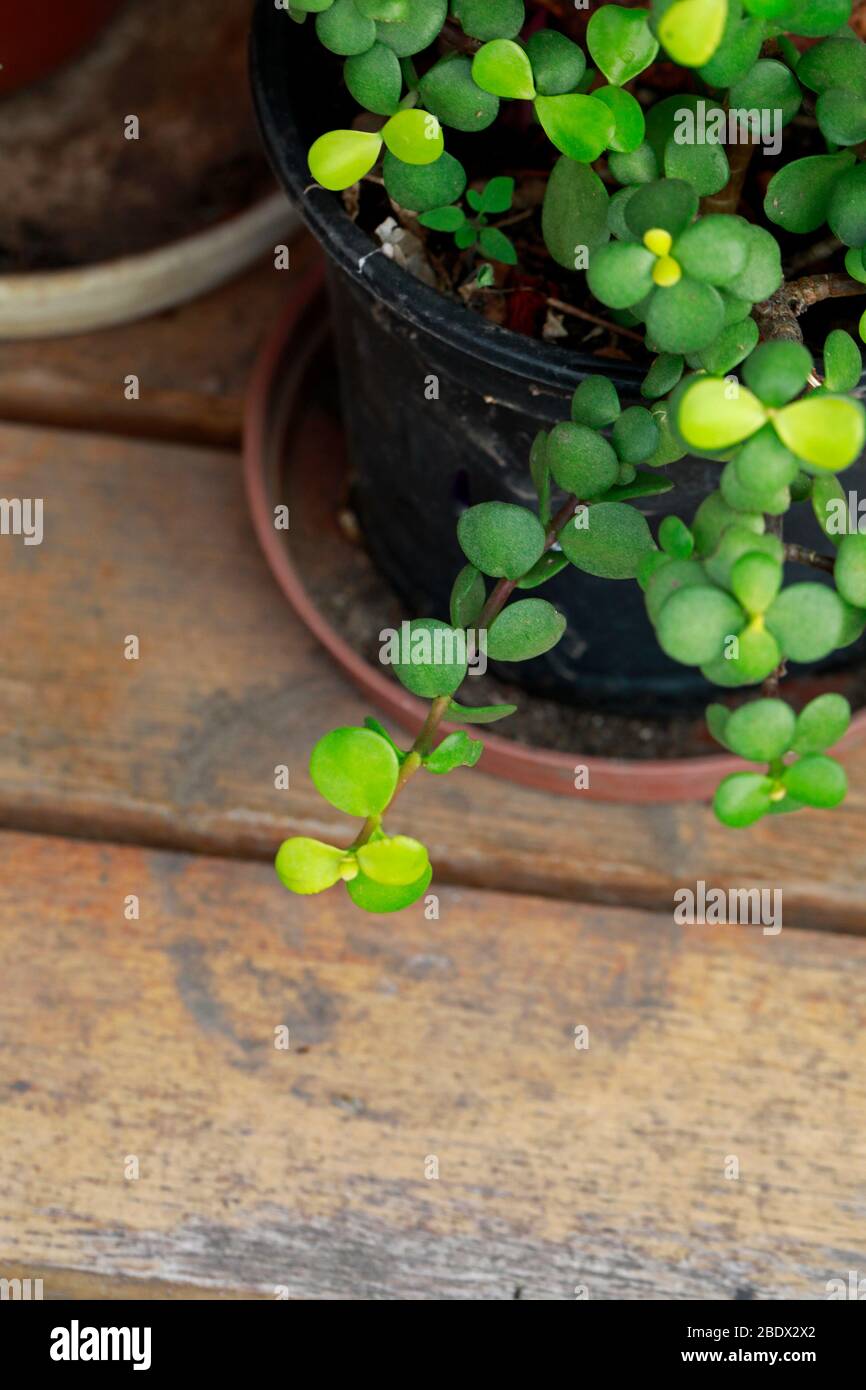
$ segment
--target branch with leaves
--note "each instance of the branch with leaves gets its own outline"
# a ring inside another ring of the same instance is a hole
[[[453,234],[458,251],[512,262],[513,244],[487,218],[509,210],[515,184],[501,175],[468,190],[467,170],[445,148],[444,128],[469,133],[491,127],[505,102],[527,104],[554,153],[540,221],[547,251],[560,268],[579,273],[608,317],[573,309],[643,342],[654,357],[640,389],[644,404],[623,406],[613,385],[601,374],[579,384],[567,419],[537,436],[528,461],[537,505],[488,502],[466,509],[457,526],[466,564],[454,582],[449,618],[412,620],[392,664],[398,681],[431,704],[419,736],[404,750],[378,721],[325,734],[312,752],[310,775],[324,798],[363,825],[345,849],[298,836],[280,847],[276,868],[288,889],[315,893],[342,880],[356,905],[377,913],[405,907],[425,893],[432,874],[425,846],[391,828],[395,799],[418,772],[440,775],[478,763],[483,742],[460,729],[437,741],[442,722],[481,726],[512,714],[514,706],[473,708],[456,700],[481,646],[493,662],[522,662],[547,652],[562,638],[566,620],[537,590],[565,568],[642,587],[650,622],[665,653],[728,692],[764,686],[758,697],[735,708],[715,702],[706,715],[718,742],[751,765],[724,778],[713,800],[718,819],[733,828],[806,806],[832,808],[845,797],[845,773],[829,752],[851,719],[847,701],[824,694],[796,713],[778,694],[789,663],[813,663],[852,643],[866,630],[866,539],[850,521],[838,474],[858,460],[866,440],[866,416],[858,397],[862,358],[854,336],[837,328],[823,342],[821,371],[804,343],[799,317],[820,300],[866,293],[866,45],[848,28],[849,0],[656,0],[649,10],[599,4],[586,25],[588,56],[572,38],[547,24],[522,36],[527,16],[523,0],[451,0],[393,0],[294,0],[294,19],[314,14],[317,38],[343,59],[346,87],[382,128],[328,132],[309,150],[312,175],[326,188],[345,189],[378,167],[391,201],[435,234]],[[680,138],[690,119],[726,123],[739,109],[791,125],[805,101],[827,150],[784,163],[768,179],[761,226],[738,211],[753,165],[754,146]],[[654,537],[635,500],[673,488],[664,469],[687,454],[719,462],[719,483],[688,520],[668,514]],[[785,284],[779,243],[770,227],[809,237],[827,224],[845,267]],[[662,54],[685,71],[684,90],[645,107],[627,87]],[[796,506],[811,507],[834,553],[828,555],[784,541],[783,518]],[[812,568],[817,576],[786,583],[785,563]],[[801,53],[798,36],[820,40]]]

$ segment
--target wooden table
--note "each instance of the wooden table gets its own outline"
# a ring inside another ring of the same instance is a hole
[[[205,300],[149,322],[78,341],[0,346],[0,495],[45,498],[45,543],[0,538],[4,616],[0,686],[0,934],[0,1277],[42,1277],[46,1297],[449,1299],[825,1299],[827,1280],[866,1267],[866,944],[862,886],[866,859],[866,750],[848,756],[854,791],[841,811],[769,820],[745,837],[717,826],[704,806],[635,808],[566,801],[463,772],[406,791],[405,811],[437,862],[438,921],[417,908],[387,920],[356,914],[339,893],[301,901],[283,893],[267,861],[286,834],[340,832],[305,773],[310,740],[336,723],[358,723],[367,709],[288,611],[259,554],[245,508],[237,453],[244,383],[259,340],[278,314],[286,279],[268,263]],[[675,926],[672,893],[701,879],[720,887],[782,886],[785,927],[776,937],[747,926]],[[140,376],[141,400],[123,400],[126,374]],[[289,765],[290,790],[274,789],[275,765]],[[139,636],[140,660],[124,660],[126,635]]]

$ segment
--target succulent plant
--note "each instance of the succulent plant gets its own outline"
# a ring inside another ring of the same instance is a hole
[[[345,86],[378,125],[325,133],[309,150],[312,177],[329,189],[346,188],[380,165],[385,189],[399,211],[435,233],[451,233],[459,252],[514,263],[514,244],[487,219],[509,211],[515,184],[502,174],[475,188],[447,143],[493,126],[507,104],[522,104],[553,147],[540,224],[551,259],[578,277],[618,324],[640,325],[652,359],[640,391],[647,404],[624,406],[603,374],[580,382],[568,418],[536,437],[528,460],[536,506],[491,501],[466,509],[457,536],[467,562],[455,580],[448,617],[409,622],[392,664],[398,681],[431,704],[423,728],[409,748],[401,748],[378,721],[325,734],[311,755],[312,780],[329,803],[363,823],[346,849],[299,837],[281,846],[276,869],[288,889],[309,894],[342,882],[356,905],[374,912],[394,911],[424,896],[432,874],[426,850],[415,839],[383,829],[399,793],[416,772],[443,775],[478,762],[484,744],[460,730],[436,742],[441,722],[480,726],[509,716],[513,705],[473,708],[456,700],[480,644],[496,662],[528,661],[561,639],[566,620],[536,589],[565,568],[641,585],[651,625],[664,652],[726,690],[764,687],[738,708],[712,703],[706,715],[713,737],[748,765],[720,782],[713,806],[722,823],[739,829],[768,814],[839,805],[846,792],[845,773],[828,751],[847,729],[851,710],[839,694],[820,695],[797,714],[778,694],[787,662],[815,662],[855,641],[866,628],[866,536],[837,521],[846,508],[837,475],[855,463],[866,441],[866,414],[856,394],[863,368],[858,343],[841,328],[827,335],[820,363],[804,345],[796,316],[821,297],[866,293],[866,46],[848,25],[851,0],[654,0],[648,9],[599,4],[585,28],[586,53],[570,34],[530,24],[523,0],[451,0],[396,0],[292,0],[292,18],[313,18],[320,43],[344,59]],[[739,195],[758,129],[785,129],[805,109],[824,148],[775,167],[766,187],[763,226],[740,213]],[[718,462],[718,484],[689,520],[666,515],[655,537],[634,499],[673,488],[664,468],[688,454]],[[785,283],[778,236],[809,235],[826,227],[839,247],[839,272]],[[812,506],[833,553],[816,554],[784,541],[783,518],[797,505]],[[681,67],[683,91],[652,102],[628,89],[659,57]],[[727,129],[725,140],[695,139],[696,122]],[[787,564],[811,568],[818,574],[788,582]],[[730,139],[730,121],[744,111],[746,136]]]

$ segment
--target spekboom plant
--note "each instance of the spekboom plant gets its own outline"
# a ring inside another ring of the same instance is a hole
[[[600,3],[585,26],[587,51],[553,26],[524,32],[527,14],[520,0],[381,0],[292,0],[293,19],[313,19],[319,42],[344,59],[345,86],[378,125],[321,134],[308,154],[313,179],[330,190],[344,190],[378,168],[392,202],[431,229],[453,233],[458,245],[510,263],[513,245],[489,220],[510,207],[513,184],[500,176],[466,195],[467,172],[446,147],[446,131],[480,132],[495,123],[504,103],[525,104],[556,151],[543,203],[542,230],[549,256],[570,271],[585,269],[588,289],[620,325],[641,326],[653,360],[640,390],[647,404],[625,407],[603,374],[579,384],[568,419],[537,435],[528,463],[538,500],[534,508],[494,501],[471,507],[459,518],[458,537],[467,562],[454,581],[449,618],[415,620],[394,671],[406,689],[431,703],[422,730],[408,750],[376,721],[327,733],[312,750],[311,779],[331,805],[363,823],[347,849],[299,836],[283,844],[275,861],[281,881],[296,893],[317,893],[342,880],[355,904],[374,913],[400,909],[424,895],[432,876],[426,849],[416,839],[386,831],[383,818],[416,772],[439,776],[477,763],[483,743],[461,729],[436,742],[442,721],[481,726],[508,716],[515,706],[467,707],[456,700],[480,630],[492,661],[516,662],[540,655],[560,641],[566,621],[536,590],[568,565],[591,575],[639,582],[662,650],[723,688],[762,687],[759,697],[736,708],[711,704],[708,725],[718,742],[751,765],[724,778],[713,800],[717,817],[734,828],[805,806],[834,807],[846,796],[845,773],[828,751],[847,729],[851,710],[841,695],[822,694],[797,715],[778,693],[787,662],[814,662],[853,642],[866,629],[866,536],[838,524],[846,499],[836,476],[857,460],[866,439],[859,347],[846,331],[835,329],[823,344],[821,371],[803,342],[797,314],[827,295],[866,293],[866,47],[848,25],[851,0],[654,0],[649,10]],[[777,167],[766,187],[763,226],[738,210],[754,142],[774,137],[805,110],[824,148]],[[719,482],[689,522],[667,515],[654,536],[632,499],[671,489],[664,467],[687,454],[719,461]],[[787,235],[816,233],[827,224],[845,269],[784,284],[777,228]],[[784,543],[783,518],[794,504],[812,506],[831,547],[826,555]],[[685,90],[642,105],[627,87],[659,59],[680,66]],[[752,140],[735,146],[694,132],[725,129],[744,111]],[[800,577],[786,583],[785,562],[822,571],[831,582]]]

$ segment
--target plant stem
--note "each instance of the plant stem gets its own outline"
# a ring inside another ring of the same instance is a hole
[[[424,756],[430,751],[434,737],[449,708],[452,695],[443,695],[432,700],[424,723],[401,767],[395,789],[388,804],[379,815],[368,818],[358,836],[349,848],[356,849],[365,844],[379,827],[383,816],[393,805],[400,792],[422,765]],[[477,622],[477,629],[486,629],[501,610],[520,580],[500,579],[490,593]],[[560,532],[569,521],[580,503],[576,497],[570,495],[553,518],[546,534],[542,555],[556,543]]]
[[[834,573],[835,557],[821,554],[813,550],[794,543],[787,543],[784,548],[784,558],[789,561],[806,565],[831,574]]]
[[[803,334],[797,318],[809,307],[827,298],[866,293],[866,286],[843,273],[828,273],[815,275],[784,283],[770,298],[755,306],[754,311],[763,339],[779,339],[803,342]]]
[[[558,298],[548,297],[546,302],[550,307],[593,323],[608,330],[613,334],[629,338],[643,345],[644,339],[642,335],[626,327],[611,322],[586,310],[580,309]]]

